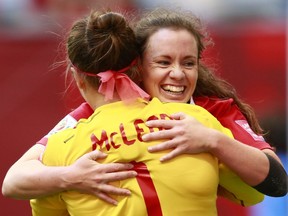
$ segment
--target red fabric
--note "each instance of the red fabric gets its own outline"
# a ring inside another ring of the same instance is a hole
[[[83,103],[77,108],[70,113],[70,114],[74,119],[78,121],[79,120],[82,118],[85,119],[89,118],[93,113],[94,112],[92,108],[90,107],[88,103],[85,102]]]
[[[233,99],[225,99],[202,97],[194,97],[194,102],[198,105],[208,110],[213,116],[217,118],[220,123],[225,127],[231,130],[233,134],[235,139],[243,143],[254,147],[260,149],[269,149],[273,150],[273,149],[261,136],[262,140],[255,134],[249,129],[245,128],[238,123],[240,119],[243,122],[248,122],[244,116],[240,111],[238,107],[234,104]]]
[[[129,101],[137,98],[140,97],[144,99],[148,99],[151,97],[131,80],[126,74],[117,72],[109,71],[105,71],[107,72],[102,72],[97,74],[101,79],[101,84],[98,90],[98,92],[103,94],[104,96],[105,94],[105,100],[112,100],[115,89],[119,96],[121,100],[125,101]]]
[[[148,216],[163,216],[160,202],[153,182],[149,172],[145,163],[139,162],[132,162],[133,166],[134,164],[134,169],[137,173],[137,174],[136,178],[142,192],[144,200],[146,205]]]

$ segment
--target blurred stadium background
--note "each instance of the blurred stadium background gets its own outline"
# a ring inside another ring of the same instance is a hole
[[[133,11],[160,6],[181,7],[192,10],[195,14],[202,18],[207,25],[215,44],[206,54],[206,58],[218,69],[218,73],[234,85],[240,96],[254,108],[263,127],[268,133],[266,138],[276,149],[287,169],[286,113],[287,105],[286,98],[287,50],[287,0],[198,0],[99,0],[0,0],[0,65],[1,69],[0,90],[0,99],[1,103],[0,120],[1,165],[0,174],[1,183],[9,167],[32,145],[45,134],[68,112],[79,104],[82,100],[77,91],[65,93],[63,67],[52,68],[60,54],[62,37],[69,22],[92,8],[100,8],[105,5],[113,9]],[[223,200],[218,201],[224,204],[219,210],[219,216],[288,216],[287,197],[277,198],[266,197],[262,203],[250,208],[242,208]],[[0,199],[0,215],[31,215],[28,201],[22,201],[5,198],[1,194]]]

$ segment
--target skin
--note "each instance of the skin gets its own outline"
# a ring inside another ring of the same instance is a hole
[[[98,159],[102,159],[106,157],[106,155],[96,150],[86,154],[80,158],[72,165],[64,167],[52,167],[44,166],[38,159],[46,148],[40,144],[35,144],[17,161],[13,165],[6,174],[2,187],[2,194],[5,196],[17,199],[30,199],[42,197],[66,190],[77,190],[84,193],[88,193],[96,196],[105,201],[114,205],[117,205],[117,201],[111,198],[108,194],[113,195],[130,196],[130,191],[123,188],[118,188],[108,184],[111,182],[135,177],[137,173],[131,170],[134,165],[117,163],[111,164],[100,164],[95,161]],[[20,178],[23,181],[19,181]]]
[[[108,194],[123,195],[130,195],[128,190],[111,186],[109,182],[135,177],[137,174],[133,171],[129,170],[132,166],[129,164],[99,164],[95,161],[106,156],[101,153],[96,151],[87,154],[83,156],[72,165],[67,167],[45,167],[38,159],[45,147],[37,144],[27,151],[9,170],[4,180],[2,187],[2,192],[4,196],[25,199],[33,198],[59,192],[65,190],[73,189],[96,195],[101,199],[112,204],[116,205],[117,201],[111,198]],[[229,138],[214,130],[205,127],[198,122],[194,118],[189,117],[182,113],[178,113],[173,116],[177,121],[173,120],[169,121],[151,121],[147,122],[147,126],[157,127],[161,126],[168,130],[148,134],[143,136],[143,140],[147,141],[151,140],[166,139],[168,140],[149,149],[150,152],[154,152],[161,151],[165,149],[171,149],[173,150],[161,159],[163,162],[184,153],[194,154],[201,152],[209,152],[213,154],[226,164],[247,183],[253,186],[261,182],[267,176],[269,165],[267,158],[262,151]],[[142,60],[142,70],[144,87],[151,95],[159,97],[161,101],[187,102],[193,93],[196,85],[197,77],[198,58],[195,38],[185,30],[176,31],[169,29],[162,29],[153,34],[150,38]],[[80,89],[84,92],[89,88],[80,80],[77,84]],[[270,150],[264,150],[268,153],[280,161],[276,154]],[[90,104],[95,108],[98,104]],[[32,167],[34,173],[29,173]],[[179,33],[184,38],[180,39]],[[17,181],[17,179],[22,179],[22,181]]]
[[[70,166],[62,167],[51,167],[45,166],[38,160],[46,147],[40,144],[35,144],[17,161],[12,166],[8,171],[4,179],[2,187],[2,195],[18,199],[31,199],[49,195],[66,190],[77,190],[81,192],[92,194],[105,201],[113,205],[117,205],[117,201],[109,196],[110,195],[130,196],[130,191],[124,188],[118,188],[109,184],[111,182],[135,177],[138,174],[132,170],[134,165],[127,163],[128,164],[121,163],[101,164],[96,162],[96,160],[105,158],[107,155],[97,150],[86,154],[83,156]],[[92,109],[105,104],[104,96],[85,82],[73,68],[70,68],[78,88],[82,96],[90,105]],[[18,179],[22,179],[22,181],[18,181]]]
[[[266,149],[262,151],[225,136],[217,131],[205,127],[191,117],[181,113],[177,113],[173,117],[178,120],[155,120],[147,122],[147,126],[152,127],[162,127],[167,129],[147,134],[142,137],[144,141],[148,141],[164,139],[168,140],[148,149],[151,153],[171,149],[170,153],[159,159],[163,162],[171,159],[181,154],[194,154],[202,152],[209,152],[213,154],[240,176],[249,185],[254,186],[262,182],[268,174],[269,168],[269,162],[264,152],[268,153],[280,162],[279,158],[272,150]],[[144,87],[150,95],[157,95],[162,101],[175,102],[188,102],[195,89],[197,79],[198,59],[196,42],[194,36],[185,30],[176,30],[164,28],[159,30],[151,36],[148,41],[146,50],[144,52],[142,62],[142,70]]]
[[[143,85],[148,94],[158,97],[161,101],[170,102],[183,102],[185,103],[190,100],[191,96],[195,90],[198,77],[198,52],[196,40],[187,30],[180,30],[176,31],[168,29],[161,29],[150,37],[146,51],[143,53],[142,68]]]

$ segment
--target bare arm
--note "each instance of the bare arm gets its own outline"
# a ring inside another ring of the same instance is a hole
[[[112,199],[108,194],[129,195],[131,192],[126,189],[118,188],[108,184],[110,182],[134,177],[137,175],[135,171],[130,170],[133,166],[130,164],[121,164],[117,163],[113,164],[100,164],[95,161],[97,159],[106,158],[105,154],[98,151],[94,151],[86,154],[80,158],[72,165],[65,167],[49,167],[42,164],[38,159],[45,147],[39,144],[36,144],[29,149],[8,171],[4,179],[2,187],[2,194],[5,196],[20,199],[30,199],[44,196],[66,190],[77,190],[95,195],[101,199],[112,204],[117,204],[116,200]]]
[[[263,151],[274,157],[280,164],[280,160],[276,154],[271,150],[264,150],[262,151],[253,147],[246,145],[223,134],[213,129],[208,128],[204,126],[195,119],[182,113],[179,113],[172,116],[179,121],[171,120],[156,120],[147,122],[148,127],[162,127],[166,129],[158,132],[147,134],[142,137],[144,141],[164,139],[168,140],[148,149],[151,152],[155,152],[169,149],[173,150],[162,158],[161,161],[166,161],[184,153],[193,154],[203,152],[209,152],[213,154],[217,157],[241,178],[245,182],[251,186],[255,186],[264,181],[268,174],[269,170],[269,162],[267,157]]]

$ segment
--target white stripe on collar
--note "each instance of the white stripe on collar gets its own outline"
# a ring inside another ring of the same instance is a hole
[[[195,104],[195,103],[193,99],[193,97],[191,97],[190,100],[190,104],[196,105]]]

